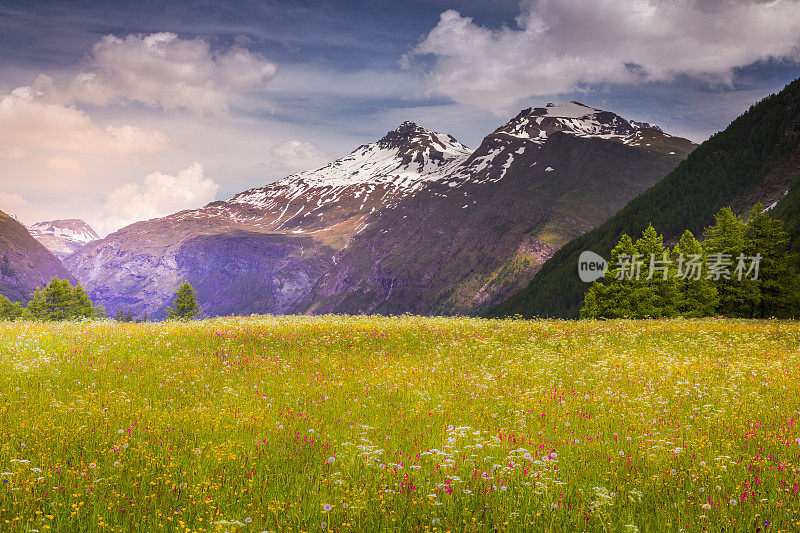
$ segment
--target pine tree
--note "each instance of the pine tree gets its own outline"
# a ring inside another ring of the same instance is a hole
[[[125,315],[125,322],[133,322],[134,318],[133,317],[132,311],[128,310]]]
[[[628,318],[636,316],[635,285],[635,279],[641,270],[641,264],[636,256],[637,251],[632,239],[625,233],[620,239],[617,245],[611,252],[611,259],[609,268],[605,275],[604,284],[598,281],[594,282],[584,297],[584,304],[580,312],[581,318]]]
[[[758,203],[751,210],[745,232],[745,246],[744,255],[750,258],[760,256],[758,278],[746,280],[754,287],[755,297],[750,300],[750,316],[760,318],[797,316],[800,309],[800,284],[797,272],[790,262],[795,258],[788,254],[788,234],[784,231],[782,221],[771,218],[764,210],[763,204]]]
[[[741,218],[735,215],[730,207],[724,207],[715,216],[715,225],[707,228],[704,246],[707,252],[706,277],[713,281],[719,295],[719,301],[717,313],[725,316],[736,317],[750,317],[753,301],[756,297],[755,287],[751,283],[737,280],[733,273],[736,266],[736,258],[745,251],[745,225]]]
[[[175,298],[172,307],[168,309],[168,317],[172,319],[184,319],[186,320],[196,318],[201,315],[201,309],[196,300],[196,292],[188,281],[184,281],[175,293]]]
[[[116,313],[115,314],[114,320],[118,322],[124,322],[125,318],[124,312],[122,309],[118,309]]]
[[[637,252],[641,257],[642,265],[641,277],[635,292],[636,300],[636,311],[633,315],[640,318],[660,318],[677,316],[677,302],[679,294],[669,250],[663,246],[663,236],[658,234],[651,223],[645,230],[635,244]]]
[[[617,245],[611,252],[611,263],[605,277],[609,283],[605,290],[598,293],[600,304],[601,316],[608,318],[633,318],[636,314],[636,303],[634,294],[636,290],[637,278],[641,277],[641,260],[635,256],[638,252],[630,236],[623,234]]]
[[[676,300],[678,314],[688,318],[696,318],[714,315],[719,301],[717,290],[712,281],[706,278],[704,266],[707,261],[707,255],[702,245],[689,230],[686,230],[673,251],[673,259],[677,263],[676,272],[678,294]]]
[[[72,295],[70,308],[70,312],[73,318],[91,318],[96,316],[96,312],[91,301],[83,288],[79,283],[72,290]],[[69,283],[64,280],[68,287]]]
[[[78,284],[73,288],[68,280],[63,280],[56,277],[43,289],[39,288],[32,294],[32,298],[28,305],[26,314],[31,318],[39,320],[68,320],[80,318],[92,318],[97,316],[97,312],[82,287]]]
[[[653,226],[649,225],[635,244],[627,234],[623,235],[615,248],[611,251],[611,265],[605,276],[605,284],[596,281],[586,294],[580,316],[586,318],[659,318],[676,316],[679,312],[681,295],[675,275],[675,268],[669,249],[664,247],[663,236],[658,234]]]
[[[600,311],[600,302],[603,298],[603,294],[604,285],[596,281],[595,281],[585,295],[583,305],[580,310],[579,315],[581,319],[594,318],[600,318],[602,315]]]

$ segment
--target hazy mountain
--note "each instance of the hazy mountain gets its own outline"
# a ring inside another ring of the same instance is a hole
[[[41,243],[57,257],[62,260],[90,242],[101,239],[96,233],[85,221],[78,219],[63,219],[36,223],[27,228],[31,235]]]

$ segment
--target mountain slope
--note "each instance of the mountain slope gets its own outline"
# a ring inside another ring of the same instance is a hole
[[[12,301],[27,302],[32,292],[39,286],[43,287],[52,280],[53,276],[74,281],[59,260],[31,236],[25,227],[15,219],[0,211],[0,293]]]
[[[96,233],[85,221],[78,219],[63,219],[36,223],[28,228],[30,234],[47,248],[57,257],[62,260],[90,242],[101,239]]]
[[[83,248],[65,261],[86,286],[92,298],[114,313],[118,308],[161,317],[181,279],[187,279],[195,286],[201,303],[208,314],[287,313],[297,311],[319,276],[330,266],[334,253],[365,227],[368,215],[420,190],[428,182],[443,178],[472,153],[452,137],[429,131],[411,122],[405,122],[377,142],[360,146],[347,156],[315,170],[298,173],[268,185],[243,192],[225,201],[214,202],[200,209],[177,213],[167,217],[133,224]]]
[[[784,90],[761,101],[731,123],[729,127],[700,145],[683,163],[651,189],[634,200],[598,228],[568,243],[547,262],[526,288],[491,310],[489,316],[508,316],[518,314],[525,316],[577,317],[587,285],[581,282],[577,275],[577,258],[581,251],[590,250],[606,256],[624,232],[636,237],[650,222],[669,240],[674,240],[685,228],[700,236],[705,227],[713,223],[713,216],[721,207],[732,206],[738,213],[744,213],[758,201],[772,207],[776,215],[787,220],[787,228],[791,231],[795,250],[800,248],[800,197],[800,79],[786,86]]]
[[[181,279],[188,279],[195,287],[207,313],[372,312],[475,313],[520,287],[559,246],[596,225],[675,167],[695,145],[684,139],[672,137],[651,126],[626,120],[614,114],[573,102],[547,108],[528,109],[485,138],[474,153],[450,136],[433,132],[407,121],[378,141],[358,147],[352,153],[319,169],[303,172],[204,207],[129,226],[74,253],[66,263],[88,289],[92,298],[113,313],[119,308],[160,317]]]
[[[671,170],[680,161],[676,156],[657,153],[598,138],[587,138],[553,131],[545,142],[519,140],[513,144],[503,137],[489,136],[470,161],[481,170],[472,171],[476,179],[461,182],[455,189],[448,183],[436,183],[375,216],[370,225],[336,256],[336,264],[317,284],[310,312],[365,313],[475,314],[519,288],[566,241],[589,230]],[[489,164],[479,154],[495,152]],[[469,169],[461,169],[455,178],[471,174]]]

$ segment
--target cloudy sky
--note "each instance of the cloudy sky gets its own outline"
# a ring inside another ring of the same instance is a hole
[[[406,119],[451,135],[471,146],[525,107],[575,99],[634,119],[657,123],[669,132],[701,141],[722,128],[750,105],[800,76],[800,1],[672,0],[374,1],[199,1],[183,4],[164,2],[39,2],[27,1],[0,3],[0,208],[28,223],[57,218],[85,218],[103,235],[131,222],[202,205],[342,156],[361,144],[375,140]]]

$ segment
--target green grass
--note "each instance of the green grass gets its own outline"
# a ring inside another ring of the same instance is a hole
[[[645,321],[577,322],[418,318],[275,317],[135,325],[109,322],[51,324],[0,322],[0,531],[425,531],[663,531],[788,531],[800,528],[800,382],[800,324],[787,322],[704,321]]]

